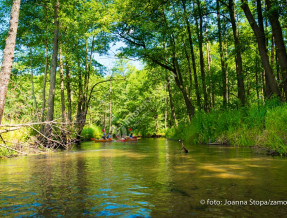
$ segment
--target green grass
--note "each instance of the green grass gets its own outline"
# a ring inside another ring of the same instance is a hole
[[[214,143],[212,142],[221,143],[225,143],[233,145],[246,146],[250,146],[257,145],[266,147],[272,150],[275,150],[282,154],[287,154],[287,103],[282,103],[276,99],[272,99],[264,104],[258,105],[254,105],[248,108],[242,108],[238,110],[214,111],[209,113],[199,112],[195,115],[190,124],[182,124],[175,128],[174,127],[168,130],[166,134],[167,138],[181,139],[190,143],[201,144]]]

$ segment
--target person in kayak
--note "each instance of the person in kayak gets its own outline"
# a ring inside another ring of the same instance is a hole
[[[105,140],[107,139],[105,132],[102,137],[102,139],[106,139]]]
[[[107,139],[112,139],[112,133],[109,133],[107,137]]]
[[[133,138],[133,133],[131,131],[130,138]]]

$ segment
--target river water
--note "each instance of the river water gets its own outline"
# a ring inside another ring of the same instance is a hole
[[[83,143],[80,150],[0,160],[0,216],[15,217],[25,217],[29,216],[44,217],[58,216],[63,217],[92,217],[99,216],[106,217],[110,216],[123,217],[227,217],[287,217],[287,159],[256,154],[248,148],[241,148],[221,146],[193,145],[186,145],[190,152],[186,154],[181,151],[180,143],[163,139],[144,139],[137,142]],[[264,204],[276,204],[278,205],[260,206],[260,202]],[[228,205],[224,205],[227,200]]]

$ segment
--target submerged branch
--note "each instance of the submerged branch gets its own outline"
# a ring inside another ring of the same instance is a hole
[[[29,155],[27,153],[17,150],[3,144],[0,144],[0,147],[4,147],[5,148],[16,152],[19,153],[26,155]]]

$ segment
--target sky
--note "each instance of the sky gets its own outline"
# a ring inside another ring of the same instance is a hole
[[[103,65],[109,70],[111,70],[115,65],[119,58],[116,57],[116,55],[119,51],[117,50],[121,47],[125,47],[125,44],[122,42],[118,42],[114,45],[111,45],[110,51],[109,51],[107,55],[103,55],[95,54],[93,56],[96,61]],[[138,69],[143,69],[144,66],[142,62],[134,59],[128,59],[129,63],[130,64],[134,66]]]
[[[125,44],[121,42],[119,42],[114,45],[111,45],[111,47],[107,55],[100,55],[97,53],[96,52],[93,56],[95,60],[106,67],[108,72],[110,72],[112,68],[116,65],[116,62],[120,59],[116,57],[116,55],[119,51],[117,50],[121,47],[126,45]],[[134,66],[138,69],[140,70],[143,69],[144,65],[141,61],[130,59],[128,59],[129,63],[129,64]],[[0,67],[2,63],[2,61],[3,52],[1,49],[0,51],[0,62],[1,60]]]

